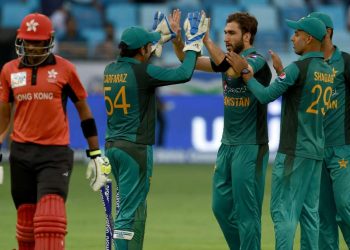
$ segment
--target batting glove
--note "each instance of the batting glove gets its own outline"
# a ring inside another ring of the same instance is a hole
[[[204,12],[190,12],[187,17],[184,23],[185,37],[185,45],[183,49],[183,51],[192,50],[192,51],[201,52],[203,45],[203,38],[207,32],[209,19],[206,16]]]
[[[98,191],[102,186],[104,186],[109,179],[108,176],[110,174],[111,170],[111,166],[107,157],[102,157],[101,155],[101,151],[99,150],[95,150],[91,151],[87,150],[87,154],[91,159],[88,164],[87,170],[86,173],[86,178],[91,180],[90,181],[90,185],[91,187],[94,191]]]
[[[154,16],[154,21],[153,25],[152,30],[156,32],[160,32],[161,36],[160,40],[156,43],[152,45],[152,52],[154,52],[157,57],[160,57],[162,52],[162,48],[163,44],[176,37],[176,33],[171,29],[168,18],[161,12],[157,11]]]

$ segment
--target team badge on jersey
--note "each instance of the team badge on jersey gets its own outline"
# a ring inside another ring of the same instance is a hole
[[[57,77],[58,73],[59,72],[55,71],[55,69],[52,69],[48,71],[48,82],[52,83],[56,83],[57,81]]]
[[[286,78],[286,74],[287,73],[283,72],[277,77],[281,80],[284,80]]]
[[[25,86],[26,84],[26,72],[20,72],[16,73],[12,73],[11,76],[11,88],[15,88]]]

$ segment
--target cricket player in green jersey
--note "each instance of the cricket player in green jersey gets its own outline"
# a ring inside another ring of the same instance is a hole
[[[203,44],[202,40],[208,27],[205,13],[194,12],[189,14],[183,26],[186,33],[186,43],[184,49],[186,55],[182,65],[177,68],[169,69],[153,65],[148,63],[152,53],[152,44],[157,44],[156,49],[159,49],[161,45],[169,34],[170,27],[167,18],[162,16],[163,20],[156,23],[155,30],[161,32],[149,32],[142,28],[134,26],[126,29],[122,34],[119,48],[121,49],[119,59],[106,66],[104,73],[104,81],[105,101],[107,114],[106,153],[110,159],[113,174],[117,183],[120,198],[120,202],[114,226],[114,244],[117,250],[142,250],[146,218],[146,199],[150,186],[153,164],[153,153],[152,146],[155,141],[156,101],[155,91],[157,87],[173,84],[183,83],[189,81],[194,71],[197,55],[201,51]]]
[[[261,104],[247,87],[242,78],[234,74],[225,58],[225,53],[211,41],[208,31],[203,41],[210,54],[211,58],[202,56],[197,59],[196,69],[208,72],[222,72],[222,78],[224,109],[224,128],[220,148],[218,152],[213,180],[212,208],[230,249],[255,250],[261,249],[261,213],[265,182],[265,176],[268,158],[267,105]],[[246,13],[231,13],[227,18],[224,32],[227,51],[234,51],[247,59],[254,71],[254,75],[261,84],[267,86],[271,79],[271,72],[265,59],[255,49],[253,45],[258,23],[254,17]],[[180,39],[173,40],[178,57],[182,59],[182,43]]]
[[[243,59],[237,54],[229,53],[228,60],[235,71],[240,72],[249,89],[253,92],[261,103],[268,103],[282,95],[280,144],[273,168],[272,177],[271,213],[274,224],[276,242],[275,249],[292,250],[296,228],[299,221],[301,230],[301,249],[309,250],[318,249],[319,226],[319,218],[318,211],[321,174],[324,151],[324,117],[331,102],[332,88],[334,81],[333,71],[325,61],[321,49],[321,43],[326,33],[326,26],[316,18],[302,18],[298,22],[287,20],[287,25],[295,30],[292,40],[296,54],[300,55],[298,61],[292,63],[282,70],[277,78],[267,87],[261,86],[252,75],[247,64],[247,68],[243,68],[242,64]]]
[[[322,171],[319,213],[320,215],[320,225],[319,250],[339,250],[339,245],[338,224],[341,230],[347,246],[350,248],[350,169],[349,165],[350,157],[350,77],[350,54],[340,51],[338,47],[334,46],[332,42],[333,30],[333,24],[332,20],[327,14],[319,12],[313,12],[307,16],[317,18],[324,23],[327,29],[327,33],[322,44],[322,50],[327,61],[333,70],[334,78],[333,90],[330,105],[325,120],[325,152]]]

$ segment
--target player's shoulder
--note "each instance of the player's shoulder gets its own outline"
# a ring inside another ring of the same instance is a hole
[[[56,61],[56,63],[58,66],[71,68],[74,69],[75,67],[75,65],[67,59],[55,54],[54,57]]]
[[[350,54],[344,51],[341,51],[341,56],[343,57],[344,61],[350,61]]]
[[[18,67],[20,63],[21,59],[22,58],[16,58],[14,59],[9,61],[3,65],[2,70],[4,70],[15,67]]]

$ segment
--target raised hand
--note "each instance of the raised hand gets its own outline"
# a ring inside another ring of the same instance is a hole
[[[283,68],[284,68],[281,60],[278,54],[274,52],[271,50],[269,50],[269,53],[271,56],[272,61],[274,69],[275,69],[277,75],[279,75],[283,72]]]
[[[197,52],[201,52],[203,45],[203,38],[206,33],[208,29],[208,24],[209,20],[206,16],[204,11],[200,12],[192,12],[188,13],[188,15],[184,23],[184,28],[186,36],[185,41],[185,45],[183,51],[192,50]]]
[[[154,50],[156,57],[160,57],[162,52],[162,48],[163,44],[167,42],[171,39],[175,37],[176,37],[176,33],[173,31],[171,27],[168,19],[164,14],[163,12],[157,11],[154,16],[154,20],[152,29],[154,30],[152,31],[160,32],[161,36],[160,40],[156,43],[152,45],[152,53]]]
[[[238,54],[232,51],[231,51],[227,53],[226,54],[226,59],[231,66],[233,73],[235,76],[239,76],[240,74],[244,80],[245,81],[249,80],[252,76],[253,75],[252,70],[252,69],[245,58],[244,58]]]

